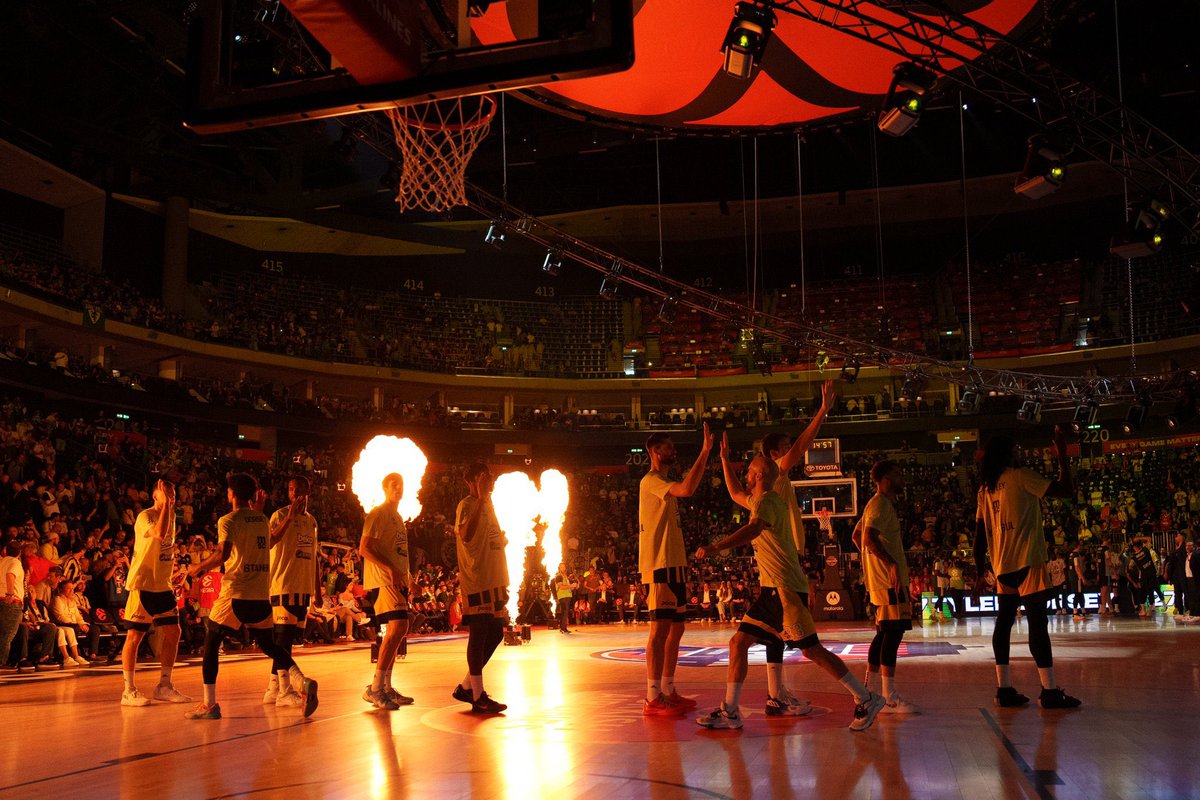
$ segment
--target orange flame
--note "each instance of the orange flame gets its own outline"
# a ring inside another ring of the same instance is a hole
[[[360,453],[359,459],[352,468],[351,487],[366,513],[384,503],[385,497],[382,487],[382,481],[388,474],[399,473],[404,481],[403,494],[398,510],[401,517],[409,521],[418,516],[422,508],[418,495],[428,463],[427,457],[411,439],[382,435],[373,438]]]
[[[546,470],[540,477],[541,490],[522,472],[504,473],[496,478],[492,495],[492,501],[498,521],[507,538],[506,553],[510,575],[508,610],[510,619],[515,621],[518,613],[519,592],[526,548],[536,544],[537,537],[536,526],[544,522],[547,527],[543,536],[544,564],[550,577],[556,572],[562,557],[561,527],[569,501],[569,489],[566,477],[557,470]]]

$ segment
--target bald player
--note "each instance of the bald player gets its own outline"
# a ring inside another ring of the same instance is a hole
[[[364,693],[363,699],[378,708],[389,710],[412,704],[415,700],[398,692],[391,686],[392,672],[398,650],[408,630],[410,569],[407,530],[398,510],[404,491],[403,477],[396,473],[390,473],[382,480],[385,501],[366,515],[358,551],[364,560],[364,585],[374,610],[374,621],[377,626],[387,626],[380,645],[373,680]]]
[[[289,507],[277,509],[269,521],[270,537],[270,599],[273,615],[273,638],[276,644],[290,656],[294,642],[305,626],[309,606],[314,596],[319,606],[322,593],[316,569],[318,538],[316,518],[306,511],[311,482],[305,476],[294,476],[287,482]],[[275,660],[263,703],[286,707],[299,707],[305,703],[299,692],[300,686],[292,686],[288,669]]]
[[[806,453],[817,437],[823,421],[835,404],[837,397],[832,379],[822,384],[822,404],[802,433],[794,441],[785,433],[770,433],[762,439],[762,452],[778,466],[778,475],[772,488],[785,502],[798,557],[802,559],[807,551],[806,534],[803,516],[790,480],[791,470],[802,462]],[[784,713],[791,715],[802,713],[809,704],[792,694],[785,684],[783,672],[783,647],[768,646],[767,651],[768,676],[772,686],[771,696],[785,704]],[[807,593],[809,589],[807,573],[801,568],[802,592]],[[735,487],[737,478],[733,476]]]
[[[849,671],[843,661],[820,644],[814,621],[808,610],[807,592],[800,590],[802,575],[785,502],[771,489],[778,477],[778,467],[762,454],[756,456],[747,470],[745,491],[735,479],[727,435],[722,440],[721,457],[728,490],[733,500],[750,511],[751,521],[730,536],[695,552],[699,559],[749,543],[753,546],[762,586],[758,600],[743,616],[738,629],[730,641],[730,657],[725,701],[719,707],[696,721],[702,726],[712,728],[742,728],[742,717],[739,706],[741,687],[746,677],[749,646],[758,641],[770,648],[797,647],[805,657],[839,682],[854,698],[856,704],[850,730],[859,731],[869,728],[885,704],[883,697],[866,689]],[[785,714],[778,698],[771,697],[767,706],[769,716]]]
[[[162,636],[160,652],[160,680],[153,693],[154,700],[179,703],[190,702],[191,698],[177,691],[172,684],[172,673],[181,633],[175,596],[171,582],[174,564],[175,526],[175,487],[170,483],[159,479],[153,490],[154,506],[139,513],[134,525],[134,552],[126,582],[129,593],[125,611],[125,625],[128,630],[122,653],[124,684],[121,704],[125,706],[146,706],[152,701],[135,686],[135,676],[137,653],[143,638],[153,624]]]
[[[642,709],[645,716],[666,716],[682,714],[696,706],[695,701],[678,695],[674,682],[679,646],[684,630],[687,604],[686,575],[687,556],[677,510],[677,499],[689,497],[698,489],[715,439],[704,422],[701,453],[681,481],[673,481],[668,473],[678,458],[670,435],[660,432],[649,435],[645,446],[650,458],[650,469],[639,484],[639,569],[646,592],[650,629],[646,651],[647,687]]]

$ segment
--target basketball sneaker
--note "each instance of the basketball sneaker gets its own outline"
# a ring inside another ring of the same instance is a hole
[[[268,685],[263,697],[263,703],[266,705],[272,705],[276,704],[281,694],[278,678],[273,678]]]
[[[791,706],[796,706],[806,708],[811,706],[810,700],[800,698],[791,693],[788,689],[785,688],[780,692],[779,699]],[[808,714],[807,711],[802,713]]]
[[[305,677],[302,683],[300,694],[305,698],[304,709],[304,717],[310,717],[318,706],[318,698],[317,694],[318,684],[316,680]]]
[[[155,700],[174,703],[183,703],[192,702],[193,698],[182,693],[169,684],[160,684],[155,688],[153,696]]]
[[[474,701],[472,689],[465,688],[460,684],[455,687],[452,693],[452,698],[458,701],[470,704]]]
[[[698,705],[697,701],[693,698],[681,696],[677,691],[673,691],[670,695],[666,695],[666,700],[684,712],[694,710]]]
[[[766,716],[804,716],[809,714],[813,710],[810,704],[791,704],[787,699],[773,698],[769,698],[766,704],[765,710]]]
[[[194,720],[198,719],[215,720],[221,719],[221,713],[219,704],[215,703],[210,706],[199,703],[192,710],[184,713],[185,718]]]
[[[677,706],[669,702],[665,696],[661,693],[652,701],[643,699],[643,716],[678,716],[684,712]]]
[[[898,693],[893,692],[891,696],[887,698],[886,703],[880,713],[891,714],[917,714],[921,711],[913,703],[904,698]]]
[[[363,695],[363,699],[377,708],[388,710],[395,710],[400,707],[390,699],[381,691],[377,692],[368,685]]]
[[[1039,705],[1044,709],[1070,709],[1079,707],[1081,704],[1081,700],[1066,694],[1064,690],[1060,688],[1053,689],[1043,689],[1039,697]]]
[[[743,725],[743,719],[738,711],[728,712],[722,704],[706,715],[696,718],[696,723],[703,727],[711,729],[741,729]]]
[[[475,714],[498,714],[502,713],[507,709],[507,705],[494,700],[488,696],[484,691],[479,698],[473,701],[471,712]]]
[[[393,687],[387,685],[383,690],[387,697],[399,706],[410,705],[414,703],[414,698],[403,695]]]
[[[305,702],[304,697],[294,690],[289,687],[286,691],[278,691],[277,698],[275,704],[277,708],[297,708],[303,706]]]
[[[122,695],[121,700],[121,706],[141,707],[151,704],[151,700],[139,690],[135,688],[125,690]]]
[[[994,701],[996,706],[1009,708],[1023,706],[1029,703],[1029,698],[1019,692],[1013,687],[998,687]]]
[[[885,698],[874,692],[870,692],[869,697],[855,706],[853,719],[848,728],[853,731],[862,731],[868,729],[873,723],[876,717],[886,704]]]

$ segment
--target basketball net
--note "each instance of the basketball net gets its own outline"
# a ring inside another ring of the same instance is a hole
[[[821,509],[816,512],[816,516],[818,521],[820,530],[827,531],[832,531],[832,526],[831,522],[832,512],[827,509]]]
[[[436,212],[467,204],[465,193],[465,169],[478,146],[486,136],[496,111],[496,102],[487,94],[432,101],[386,110],[392,125],[396,146],[402,159],[396,200],[402,212],[415,209]]]

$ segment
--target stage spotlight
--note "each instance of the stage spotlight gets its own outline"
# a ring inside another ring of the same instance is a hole
[[[1143,398],[1136,401],[1128,410],[1122,426],[1122,429],[1125,434],[1132,434],[1142,427],[1146,420],[1151,406],[1151,401]]]
[[[502,249],[506,242],[507,231],[504,222],[500,220],[495,220],[489,226],[485,235],[484,242],[498,249]]]
[[[751,2],[740,2],[735,7],[734,17],[726,34],[722,47],[725,73],[735,78],[745,80],[753,75],[761,61],[777,19],[773,11],[769,8]]]
[[[611,300],[616,297],[620,281],[620,276],[623,271],[623,264],[618,261],[614,261],[610,267],[609,271],[602,281],[599,291],[600,296],[607,300]]]
[[[1076,409],[1071,424],[1071,428],[1074,433],[1078,434],[1082,433],[1095,423],[1098,415],[1099,406],[1093,399],[1079,404]]]
[[[1130,221],[1126,223],[1120,235],[1114,238],[1110,247],[1110,254],[1125,259],[1144,257],[1158,253],[1166,242],[1162,229],[1163,223],[1171,216],[1168,207],[1156,200],[1152,200],[1143,207],[1131,209]]]
[[[678,313],[677,303],[675,298],[669,296],[664,299],[656,318],[660,322],[664,325],[673,325],[677,317]]]
[[[917,124],[924,107],[924,96],[932,87],[936,80],[935,74],[911,62],[904,62],[895,66],[893,73],[893,78],[886,97],[884,108],[878,119],[877,126],[880,131],[893,136],[902,136]]]
[[[927,385],[927,378],[918,370],[907,373],[901,385],[900,395],[910,400],[914,400],[919,398]]]
[[[1024,166],[1014,186],[1014,192],[1027,198],[1035,200],[1048,195],[1058,190],[1066,179],[1065,151],[1052,143],[1042,134],[1030,138]]]
[[[546,255],[542,268],[543,272],[552,277],[557,277],[562,269],[563,263],[563,256],[561,252],[554,250],[549,250]]]
[[[1187,388],[1177,401],[1172,412],[1166,419],[1168,429],[1175,430],[1192,421],[1197,415],[1197,404],[1195,396],[1191,390]]]
[[[1034,398],[1026,398],[1021,404],[1016,414],[1016,418],[1020,421],[1038,425],[1041,421],[1041,409],[1042,405],[1040,401]]]
[[[978,386],[973,386],[963,391],[961,395],[958,404],[958,410],[960,414],[975,414],[979,412],[982,405],[984,395],[982,389]]]
[[[851,360],[844,363],[840,375],[840,379],[843,383],[852,384],[856,382],[860,368],[860,364],[855,360]]]

